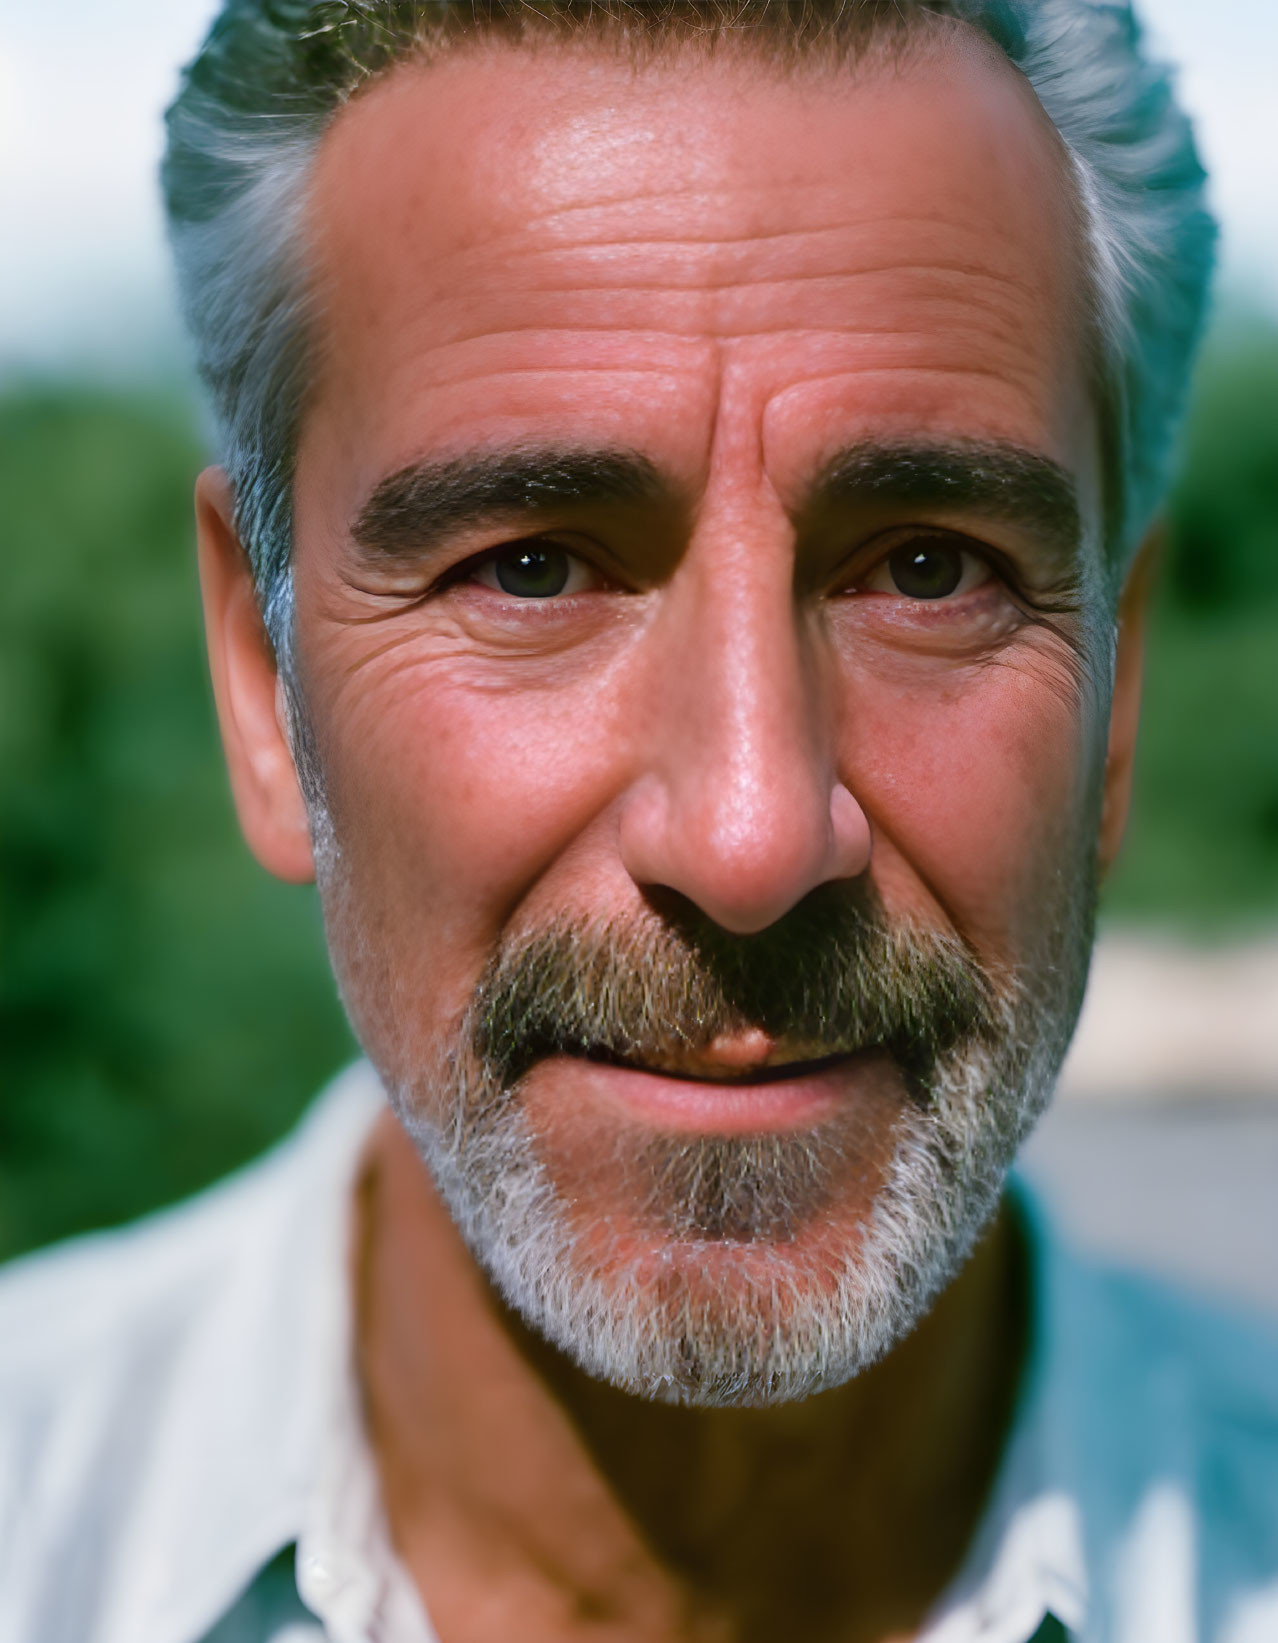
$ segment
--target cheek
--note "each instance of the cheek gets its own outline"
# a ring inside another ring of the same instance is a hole
[[[868,812],[878,845],[875,873],[889,904],[939,906],[948,922],[981,953],[1008,961],[1022,960],[1045,934],[1043,911],[1071,887],[1092,843],[1097,732],[1074,684],[1047,670],[999,661],[938,684],[922,680],[893,686],[863,681],[854,693],[861,707],[843,735],[846,781]]]
[[[361,946],[384,954],[383,971],[405,979],[398,985],[430,987],[441,1005],[440,986],[453,985],[452,1008],[462,1008],[503,927],[555,865],[589,849],[593,823],[616,790],[621,739],[615,696],[594,679],[556,688],[503,688],[499,677],[479,685],[457,677],[460,670],[420,663],[364,670],[359,689],[329,708],[322,750],[329,800]]]

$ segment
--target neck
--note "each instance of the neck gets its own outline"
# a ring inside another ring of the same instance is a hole
[[[463,1246],[403,1130],[387,1117],[374,1136],[360,1184],[357,1242],[358,1348],[369,1424],[396,1548],[421,1589],[442,1643],[592,1639],[621,1643],[752,1643],[757,1638],[863,1643],[910,1636],[956,1570],[987,1495],[1011,1415],[1023,1348],[1023,1280],[1017,1236],[1004,1214],[925,1321],[883,1361],[836,1391],[770,1410],[688,1410],[646,1402],[594,1381],[528,1330],[502,1305]]]

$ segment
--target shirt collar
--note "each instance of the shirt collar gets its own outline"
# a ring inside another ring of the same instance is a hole
[[[1025,1643],[1049,1614],[1074,1634],[1086,1627],[1089,1589],[1084,1528],[1075,1472],[1090,1443],[1080,1424],[1072,1357],[1077,1336],[1078,1269],[1055,1235],[1039,1202],[1021,1179],[1013,1177],[1009,1199],[1028,1253],[1030,1318],[1026,1360],[1012,1424],[992,1491],[961,1571],[939,1603],[920,1643]]]
[[[316,1515],[335,1435],[347,1432],[354,1375],[348,1251],[354,1184],[365,1139],[385,1100],[371,1068],[361,1063],[335,1081],[317,1101],[298,1130],[266,1158],[215,1190],[210,1199],[175,1213],[192,1219],[210,1260],[190,1260],[196,1281],[208,1290],[192,1300],[189,1325],[150,1444],[154,1459],[129,1530],[133,1552],[135,1615],[108,1634],[126,1643],[175,1643],[205,1634],[269,1560],[306,1533]],[[175,1224],[175,1247],[185,1242]]]

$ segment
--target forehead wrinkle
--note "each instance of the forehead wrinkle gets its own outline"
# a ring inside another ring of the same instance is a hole
[[[684,218],[666,234],[661,227],[600,224],[591,232],[579,232],[540,243],[540,236],[527,232],[502,235],[503,262],[530,265],[584,259],[587,264],[647,253],[677,257],[685,265],[694,258],[689,277],[698,278],[719,259],[752,260],[767,268],[784,259],[787,251],[806,260],[816,255],[827,272],[848,275],[917,270],[977,277],[1020,285],[1025,279],[999,267],[991,245],[991,232],[975,230],[964,217],[916,216],[894,213],[881,216],[839,217],[813,224],[801,223],[772,228],[743,230],[692,228]],[[1019,250],[1016,235],[1006,236],[1009,249]],[[480,248],[481,261],[492,247]],[[463,262],[474,245],[461,253]]]
[[[693,244],[701,240],[740,239],[763,242],[792,234],[850,230],[854,227],[874,231],[888,224],[935,226],[938,216],[913,217],[890,210],[876,216],[860,215],[853,225],[846,216],[847,184],[826,182],[787,185],[785,201],[786,226],[771,228],[761,218],[759,189],[754,183],[711,190],[700,188],[655,188],[604,203],[592,202],[557,206],[513,226],[497,228],[495,232],[514,238],[532,229],[578,232],[577,224],[587,224],[586,239],[605,231],[619,243],[660,237],[660,223],[667,218],[682,225],[677,239]],[[751,217],[751,223],[738,234],[720,232],[686,233],[689,211],[701,219],[709,219],[721,210],[726,218]],[[631,236],[613,229],[611,223],[643,215],[657,223],[657,233]],[[801,207],[809,196],[821,209],[804,214]],[[766,181],[762,186],[770,193],[778,184]],[[956,213],[954,224],[961,227],[964,218]]]
[[[1033,389],[1041,356],[1017,346],[1020,337],[1012,321],[994,303],[974,314],[970,303],[937,303],[924,326],[914,314],[896,322],[830,312],[788,312],[782,307],[786,285],[763,288],[733,286],[711,292],[656,286],[623,288],[621,295],[637,300],[646,296],[661,304],[638,330],[611,326],[588,308],[602,293],[588,285],[564,292],[564,301],[577,304],[577,317],[559,322],[536,312],[526,322],[454,331],[437,348],[440,369],[430,371],[436,384],[449,378],[448,356],[461,351],[520,344],[534,352],[479,372],[496,378],[601,369],[622,376],[661,375],[695,368],[698,362],[663,358],[652,365],[616,364],[609,351],[613,344],[704,344],[715,347],[764,342],[770,337],[805,338],[855,346],[859,341],[876,351],[862,360],[842,353],[812,368],[798,361],[789,382],[796,387],[809,378],[879,369],[918,370],[996,378],[1007,384]],[[782,312],[751,313],[748,306],[762,288],[773,291]],[[555,347],[573,346],[575,357],[567,362],[553,358]],[[796,284],[789,289],[810,298],[820,288]],[[464,358],[450,367],[463,379],[469,372]],[[595,360],[585,352],[592,343],[602,350]],[[538,358],[539,339],[546,341],[546,358]]]
[[[777,259],[749,259],[745,246],[706,245],[709,255],[701,267],[690,264],[685,248],[673,241],[663,245],[649,244],[644,249],[660,253],[660,264],[652,266],[643,278],[625,276],[627,271],[606,251],[569,264],[573,278],[565,284],[550,278],[530,294],[572,296],[585,292],[683,292],[714,294],[766,292],[769,288],[826,286],[853,288],[864,281],[900,278],[931,287],[910,292],[913,301],[950,299],[968,308],[992,308],[1003,315],[1008,294],[1029,294],[1025,281],[1013,274],[964,263],[925,259],[891,259],[850,268],[833,260],[810,267],[788,266]],[[554,261],[540,256],[529,261]]]
[[[864,311],[866,319],[853,328],[866,334],[901,330],[893,315],[946,306],[953,314],[932,322],[936,341],[982,321],[1028,342],[1014,298],[1033,299],[1035,292],[1023,273],[965,255],[966,247],[949,247],[933,258],[914,244],[893,257],[876,244],[873,257],[852,258],[843,235],[831,230],[815,246],[807,234],[776,235],[760,246],[751,239],[694,241],[680,238],[524,250],[503,261],[506,277],[523,275],[520,301],[526,313],[511,325],[510,303],[495,289],[495,317],[505,335],[542,327],[547,304],[565,304],[572,319],[545,327],[561,331],[616,331],[613,309],[603,314],[596,304],[675,296],[718,305],[758,301],[761,310],[746,332],[795,327],[783,311],[774,316],[765,311],[770,299],[783,310],[788,294],[806,301],[810,292],[827,298],[804,315],[800,330],[848,330],[840,321],[849,305]],[[475,289],[464,270],[441,289],[433,312],[447,334],[451,308],[454,324],[470,305],[452,292]],[[710,315],[704,307],[685,317],[681,329]],[[1051,347],[1055,328],[1047,327],[1035,345]],[[737,328],[730,318],[715,327],[723,334]],[[882,327],[870,323],[871,312],[884,314]],[[661,322],[642,327],[659,333]],[[475,269],[482,286],[486,269]],[[583,312],[582,300],[596,305]]]
[[[566,229],[565,246],[593,243],[602,236],[618,244],[662,242],[661,223],[667,216],[680,230],[670,238],[681,244],[749,242],[766,243],[771,239],[839,233],[848,236],[877,236],[884,228],[968,233],[978,244],[987,245],[990,233],[971,230],[968,217],[961,209],[912,212],[902,210],[897,200],[877,211],[860,210],[854,219],[847,215],[848,186],[846,182],[787,187],[785,198],[785,225],[772,227],[759,219],[760,187],[770,195],[777,185],[764,181],[729,190],[671,189],[641,193],[603,205],[593,203],[559,206],[538,216],[523,216],[518,224],[493,226],[493,240],[528,238],[536,231]],[[689,211],[700,221],[710,220],[720,206],[725,219],[754,218],[738,233],[717,229],[691,233],[687,228]],[[633,235],[624,232],[625,221],[643,216],[655,221],[655,227]],[[799,206],[805,194],[815,196],[824,208],[804,217]],[[1016,234],[1008,232],[1009,243],[1016,243]],[[653,205],[670,209],[653,212]]]

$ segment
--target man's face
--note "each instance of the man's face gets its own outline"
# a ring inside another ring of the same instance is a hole
[[[1103,646],[1088,638],[1098,582],[1096,436],[1085,386],[1074,216],[1049,127],[1015,74],[974,41],[887,64],[780,74],[730,52],[632,66],[601,50],[475,51],[401,70],[347,108],[325,143],[310,210],[324,315],[321,377],[304,425],[296,479],[297,673],[324,793],[319,874],[335,966],[358,1033],[431,1161],[476,1251],[546,1327],[587,1362],[599,1362],[547,1308],[585,1308],[603,1333],[612,1302],[685,1333],[737,1323],[723,1362],[748,1368],[749,1340],[786,1329],[842,1273],[839,1316],[886,1223],[920,1211],[889,1191],[939,1112],[947,1127],[924,1196],[964,1151],[959,1196],[894,1262],[928,1269],[912,1302],[843,1355],[843,1373],[883,1348],[969,1248],[1027,1112],[1039,1104],[1072,1021],[1085,963],[1108,688]],[[528,1215],[544,1217],[538,1274],[488,1248],[530,1238]],[[858,972],[868,1012],[817,979],[822,964]],[[910,1019],[911,997],[946,1015],[942,1031]],[[821,1374],[769,1376],[773,1390],[821,1384]],[[521,1148],[534,1174],[511,1187]]]

